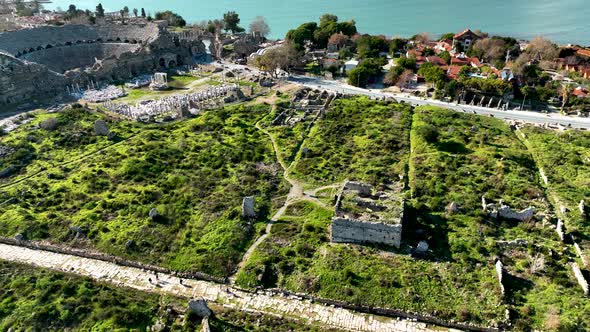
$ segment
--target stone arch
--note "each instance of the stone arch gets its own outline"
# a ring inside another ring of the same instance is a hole
[[[36,50],[39,51],[45,49],[41,46],[38,46]]]
[[[101,38],[97,38],[96,41],[97,42],[99,43],[103,41],[103,39]]]
[[[172,60],[170,61],[169,62],[168,67],[171,68],[173,68],[177,66],[176,61]]]
[[[121,42],[121,38],[119,37],[117,37],[115,41],[120,42]]]
[[[161,67],[165,67],[166,65],[165,59],[164,58],[160,58],[159,61],[159,66]]]
[[[71,46],[72,44],[72,43],[68,41],[68,42],[65,43],[66,46]]]
[[[107,42],[113,42],[113,40],[109,38],[108,40],[107,38]]]
[[[31,53],[35,51],[33,48],[30,48],[29,51],[29,53]]]
[[[45,48],[48,49],[54,47],[50,44],[47,44]]]
[[[130,41],[132,44],[137,44],[137,40],[133,39]]]
[[[126,43],[130,43],[131,42],[127,39],[126,39],[122,42]]]
[[[77,40],[76,43],[76,44],[80,44],[83,42],[81,40]]]

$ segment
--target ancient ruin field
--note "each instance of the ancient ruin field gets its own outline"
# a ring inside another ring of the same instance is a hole
[[[496,322],[502,317],[503,309],[498,304],[500,300],[499,291],[492,267],[481,267],[468,273],[462,269],[461,265],[449,263],[435,263],[411,258],[407,253],[398,254],[385,252],[375,248],[342,244],[329,243],[329,227],[333,211],[304,201],[290,206],[285,214],[273,227],[272,235],[261,245],[238,276],[237,283],[246,287],[277,287],[303,293],[310,293],[321,297],[348,301],[352,303],[394,308],[434,315],[446,319],[457,319],[483,323]]]
[[[584,305],[583,295],[568,263],[576,259],[573,249],[560,242],[551,219],[541,220],[545,216],[550,217],[553,211],[543,187],[534,158],[508,125],[499,120],[454,112],[435,108],[420,108],[415,111],[412,132],[412,154],[410,165],[411,203],[415,216],[406,237],[429,238],[436,259],[446,259],[463,266],[467,274],[478,266],[489,266],[497,259],[501,259],[505,269],[504,277],[506,293],[503,301],[511,311],[511,319],[520,330],[532,327],[550,330],[565,326],[574,327],[587,320],[590,307]],[[530,205],[537,209],[537,221],[518,221],[492,218],[482,211],[481,197],[484,193],[488,202],[502,200],[516,209],[522,209]],[[460,210],[454,212],[447,210],[449,202],[456,202]]]
[[[43,240],[96,249],[104,252],[185,271],[200,271],[222,277],[230,273],[268,215],[273,197],[282,195],[283,186],[270,142],[265,135],[254,128],[254,123],[268,112],[268,106],[237,106],[207,113],[194,120],[157,125],[145,125],[107,120],[115,136],[111,140],[93,133],[92,123],[104,115],[94,114],[78,108],[53,115],[44,115],[2,138],[2,145],[18,147],[12,154],[26,154],[26,158],[18,155],[8,157],[27,164],[19,166],[18,174],[3,181],[0,215],[0,235],[11,237],[20,233],[26,239]],[[249,195],[257,196],[258,220],[248,221],[241,219],[241,198]],[[56,127],[48,130],[35,128],[40,119],[56,117]],[[157,215],[149,216],[153,208]],[[36,138],[26,140],[31,134]]]
[[[560,133],[533,127],[526,127],[521,130],[525,136],[526,142],[532,153],[540,169],[547,178],[546,186],[551,194],[551,198],[561,214],[562,206],[567,210],[561,215],[566,221],[569,232],[577,233],[590,234],[590,227],[588,214],[583,215],[579,205],[581,200],[585,200],[585,206],[590,206],[590,133],[581,131],[570,130]],[[585,240],[589,239],[579,236]]]
[[[323,185],[339,182],[348,179],[375,184],[379,184],[385,181],[398,181],[400,175],[404,176],[407,165],[407,156],[409,152],[409,130],[411,122],[411,115],[408,106],[387,102],[378,102],[360,97],[351,99],[337,100],[323,118],[317,122],[303,143],[301,151],[291,170],[294,177],[310,184]]]
[[[500,120],[430,107],[412,109],[407,105],[359,97],[335,99],[324,113],[329,96],[309,91],[268,95],[252,102],[206,111],[195,118],[165,123],[138,123],[111,118],[107,114],[76,107],[56,113],[34,112],[19,129],[0,137],[0,170],[8,170],[0,180],[0,235],[86,248],[180,271],[196,271],[227,278],[243,288],[278,288],[351,303],[405,310],[444,319],[490,326],[510,322],[516,330],[551,330],[585,328],[590,320],[590,308],[569,264],[574,261],[587,270],[568,239],[563,243],[555,229],[557,217],[566,219],[566,228],[588,253],[588,230],[577,203],[588,198],[588,134],[580,132],[556,132],[527,127],[519,129]],[[395,248],[372,244],[358,245],[331,243],[330,227],[337,193],[346,179],[368,183],[379,190],[395,184],[405,199],[401,247]],[[503,202],[515,213],[534,206],[534,218],[520,220],[491,217],[491,212]],[[256,196],[257,219],[243,219],[241,205],[244,196]],[[227,314],[228,320],[253,325],[251,318]],[[212,326],[231,331],[233,322],[213,321]],[[97,133],[96,120],[104,120],[110,133]],[[501,287],[495,267],[497,259],[503,263],[503,279]],[[425,241],[430,249],[424,254],[416,254],[419,241]],[[563,213],[556,205],[560,202],[568,208]],[[545,184],[540,168],[549,180]]]

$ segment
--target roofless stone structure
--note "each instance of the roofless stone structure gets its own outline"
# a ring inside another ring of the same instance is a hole
[[[75,84],[85,87],[92,82],[106,82],[133,77],[140,73],[192,63],[192,58],[206,53],[205,43],[198,39],[182,39],[167,31],[165,24],[158,22],[152,23],[122,25],[118,24],[96,25],[67,25],[59,27],[43,27],[12,32],[0,33],[0,105],[16,104],[38,98],[53,97],[66,93],[66,86]]]

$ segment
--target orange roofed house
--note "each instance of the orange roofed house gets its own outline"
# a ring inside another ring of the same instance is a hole
[[[477,40],[481,38],[481,37],[469,29],[467,29],[457,34],[453,37],[453,46],[456,50],[458,45],[460,45],[463,51],[467,49]]]

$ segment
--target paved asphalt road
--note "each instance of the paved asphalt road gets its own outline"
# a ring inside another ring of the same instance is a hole
[[[483,115],[490,115],[500,119],[518,121],[531,123],[570,126],[574,128],[590,129],[590,118],[566,116],[553,113],[549,114],[528,111],[500,110],[492,108],[465,105],[461,105],[435,100],[416,97],[403,94],[384,93],[379,91],[354,87],[347,85],[337,81],[294,75],[289,78],[289,81],[295,83],[310,87],[315,88],[348,94],[365,95],[372,97],[387,97],[394,98],[398,101],[402,101],[410,103],[413,105],[429,105],[438,106],[458,111]]]

